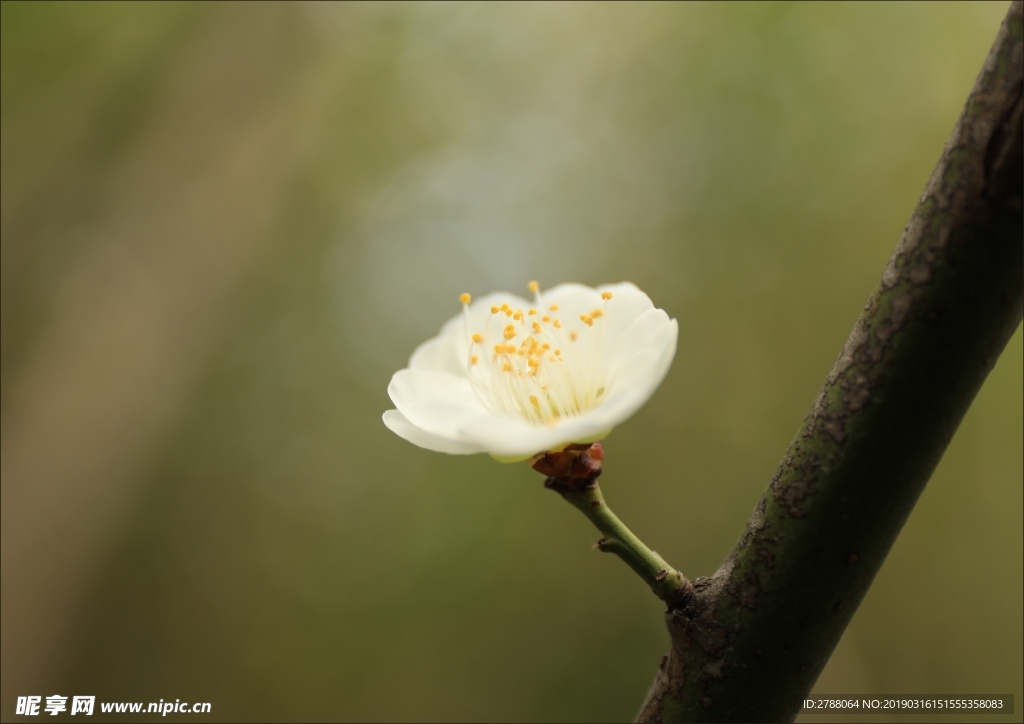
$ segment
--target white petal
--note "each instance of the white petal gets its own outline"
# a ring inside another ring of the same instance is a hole
[[[521,418],[492,416],[487,419],[481,419],[459,431],[461,440],[481,446],[491,453],[504,456],[521,455],[530,455],[555,448],[568,443],[582,441],[594,441],[610,431],[610,425],[594,410],[579,417],[563,421],[551,426],[532,424]]]
[[[446,334],[443,328],[441,335],[430,339],[418,346],[411,357],[409,363],[409,368],[415,370],[430,371],[458,375],[465,374],[465,360],[460,360],[457,354],[455,341]]]
[[[674,358],[678,335],[678,322],[670,319],[662,310],[656,309],[641,315],[620,342],[620,346],[613,355],[610,383],[607,399],[596,411],[611,425],[618,424],[634,414],[651,396],[663,380]]]
[[[625,282],[617,284],[607,285],[596,288],[598,293],[606,291],[613,293],[613,298],[605,302],[607,313],[602,319],[602,323],[606,325],[606,332],[609,342],[613,344],[627,331],[635,320],[643,314],[655,308],[649,297],[630,282]]]
[[[418,446],[432,451],[453,454],[471,454],[485,452],[485,449],[473,444],[445,438],[429,433],[413,425],[397,410],[388,410],[383,413],[383,422],[390,430],[404,439]]]
[[[504,302],[517,309],[528,309],[531,303],[511,293],[496,292],[474,300],[470,305],[468,319],[462,311],[445,323],[437,336],[428,340],[417,347],[410,359],[409,368],[415,370],[440,372],[465,375],[470,349],[470,339],[473,334],[482,334],[485,338],[485,347],[502,341],[501,332],[507,318],[503,314],[493,315],[490,310],[492,306],[501,306]]]
[[[615,425],[632,415],[652,394],[666,374],[675,352],[679,326],[661,310],[655,309],[649,298],[632,284],[622,283],[594,289],[576,284],[564,284],[543,292],[541,306],[509,293],[494,293],[473,301],[468,310],[447,321],[437,336],[419,346],[411,357],[409,368],[395,374],[388,391],[397,408],[384,414],[385,425],[404,438],[427,449],[456,454],[486,452],[505,457],[524,457],[569,443],[599,440]],[[467,373],[468,356],[475,353],[485,360],[491,345],[502,342],[501,329],[511,321],[503,314],[492,314],[490,308],[504,304],[525,311],[532,307],[562,320],[565,336],[564,352],[567,361],[585,361],[587,373],[601,380],[607,375],[607,387],[602,404],[578,416],[543,426],[518,416],[491,414],[474,392]],[[597,309],[605,313],[589,328],[578,318]],[[474,349],[470,340],[473,333],[485,336],[483,344]],[[568,331],[580,331],[579,344],[568,341]],[[600,298],[604,290],[613,293],[610,301]]]
[[[633,355],[642,350],[652,350],[660,354],[667,350],[674,356],[677,337],[678,325],[662,309],[650,309],[634,319],[626,331],[617,339],[609,361],[608,372],[614,378]]]
[[[596,289],[575,283],[562,284],[543,294],[544,304],[549,308],[553,303],[559,307],[557,311],[547,313],[560,318],[566,330],[579,332],[581,341],[570,346],[583,345],[583,340],[595,335],[599,342],[593,350],[597,357],[596,363],[600,368],[604,368],[618,340],[638,317],[655,307],[649,297],[631,283],[605,285]],[[580,319],[580,315],[589,314],[598,308],[605,314],[589,328]],[[584,349],[574,350],[571,355],[584,354],[590,351],[589,347]],[[604,300],[600,294],[605,291],[612,292],[612,299]]]
[[[388,388],[388,393],[396,407],[411,424],[432,434],[451,439],[460,439],[459,430],[463,427],[493,416],[482,405],[471,388],[468,377],[435,372],[405,369],[395,373]]]
[[[519,417],[496,415],[486,410],[473,393],[467,378],[440,373],[409,370],[402,370],[395,374],[388,389],[389,395],[404,418],[413,426],[434,437],[457,442],[502,455],[528,455],[607,430],[593,415],[587,415],[551,426],[541,426]]]

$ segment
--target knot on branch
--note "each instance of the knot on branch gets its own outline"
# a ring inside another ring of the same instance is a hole
[[[546,476],[545,487],[560,493],[563,497],[570,492],[578,493],[595,487],[597,479],[601,474],[604,455],[601,442],[590,444],[571,444],[559,451],[549,451],[538,454],[529,461],[534,470]]]

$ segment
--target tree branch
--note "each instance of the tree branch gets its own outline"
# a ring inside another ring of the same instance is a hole
[[[1012,5],[940,159],[882,277],[734,550],[712,578],[698,578],[670,599],[666,617],[673,644],[639,714],[639,721],[746,721],[791,720],[797,713],[870,585],[978,390],[1021,320],[1024,284],[1022,249],[1022,67],[1022,6],[1019,0]]]

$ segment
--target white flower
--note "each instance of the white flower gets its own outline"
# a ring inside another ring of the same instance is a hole
[[[397,409],[384,412],[383,421],[396,434],[422,448],[452,454],[489,453],[502,460],[524,459],[540,452],[559,449],[569,443],[597,441],[640,408],[663,380],[675,353],[679,325],[662,310],[655,308],[649,298],[630,282],[593,288],[566,283],[541,294],[536,282],[530,283],[536,299],[531,303],[512,294],[497,292],[470,303],[469,294],[462,294],[463,313],[450,319],[438,335],[417,347],[407,367],[394,375],[387,391]]]

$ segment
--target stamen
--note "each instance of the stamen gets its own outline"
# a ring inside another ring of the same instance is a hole
[[[534,303],[525,309],[513,307],[509,302],[489,306],[491,315],[505,314],[509,318],[505,324],[498,323],[495,332],[487,321],[483,330],[470,334],[469,308],[472,298],[467,292],[459,296],[463,309],[465,338],[470,341],[466,362],[466,368],[474,391],[484,405],[495,413],[521,416],[535,424],[555,425],[561,420],[577,417],[601,402],[607,396],[602,394],[609,382],[604,361],[594,357],[602,348],[603,325],[594,325],[594,321],[610,314],[608,304],[578,317],[587,326],[577,331],[565,329],[560,319],[552,316],[559,308],[558,304],[545,305],[539,284],[532,280],[528,287],[536,296]],[[496,344],[491,344],[492,354],[485,354],[485,342],[499,335]],[[605,303],[611,298],[611,292],[600,292]]]

